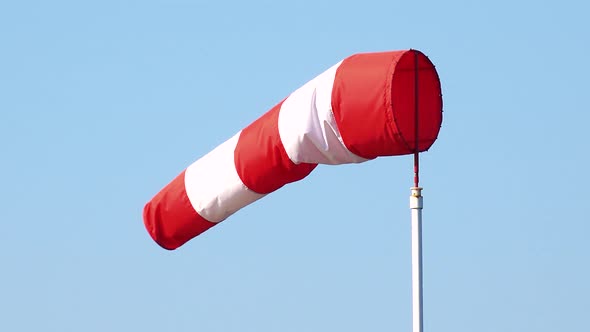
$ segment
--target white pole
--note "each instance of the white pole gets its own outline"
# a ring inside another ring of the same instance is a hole
[[[419,187],[412,187],[411,190],[410,202],[411,216],[411,234],[412,238],[411,242],[412,250],[412,298],[413,328],[413,332],[423,332],[423,314],[422,277],[422,220],[423,198],[421,192],[423,188]]]

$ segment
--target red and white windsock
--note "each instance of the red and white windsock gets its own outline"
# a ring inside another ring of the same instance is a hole
[[[331,164],[360,163],[377,157],[410,154],[427,150],[436,140],[442,121],[442,101],[440,81],[433,65],[425,55],[415,50],[357,54],[346,58],[301,87],[261,117],[188,167],[144,206],[143,216],[145,225],[152,238],[165,249],[175,249],[220,222],[247,205],[291,182],[303,179],[319,164]]]

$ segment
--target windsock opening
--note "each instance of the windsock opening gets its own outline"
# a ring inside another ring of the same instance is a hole
[[[346,58],[338,69],[332,93],[332,106],[334,115],[344,143],[349,151],[368,160],[381,156],[390,156],[412,154],[416,149],[415,129],[416,109],[418,110],[418,152],[426,151],[436,140],[442,121],[442,98],[440,82],[434,66],[424,54],[415,50],[358,54]]]
[[[436,140],[442,124],[442,97],[440,80],[433,64],[422,52],[411,50],[402,55],[395,67],[392,78],[391,91],[391,109],[393,116],[393,125],[407,149],[403,151],[403,155],[412,153],[417,149],[419,153],[428,150]],[[416,127],[415,116],[416,109],[418,113],[418,123]],[[414,138],[418,136],[418,143]]]

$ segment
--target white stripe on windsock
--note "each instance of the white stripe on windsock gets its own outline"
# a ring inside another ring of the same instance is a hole
[[[234,158],[234,151],[239,138],[240,131],[230,139],[223,143],[188,167],[185,174],[185,186],[187,194],[192,206],[199,215],[211,222],[218,223],[245,206],[265,196],[254,192],[247,188],[239,177],[235,167]]]
[[[296,164],[303,163],[331,164],[360,163],[368,160],[354,154],[347,149],[344,144],[332,112],[332,90],[337,69],[341,65],[341,61],[295,91],[283,102],[279,114],[278,127],[281,140],[290,159]]]

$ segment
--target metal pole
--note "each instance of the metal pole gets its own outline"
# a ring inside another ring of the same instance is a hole
[[[411,214],[411,227],[412,265],[412,296],[413,332],[423,332],[423,318],[422,271],[422,217],[423,199],[421,193],[422,189],[419,185],[419,65],[418,52],[414,50],[414,148],[414,187],[411,188],[410,204]]]
[[[412,298],[413,328],[413,332],[423,332],[423,315],[422,276],[422,220],[423,198],[421,192],[423,188],[419,187],[412,187],[410,199],[411,221],[412,271]]]

